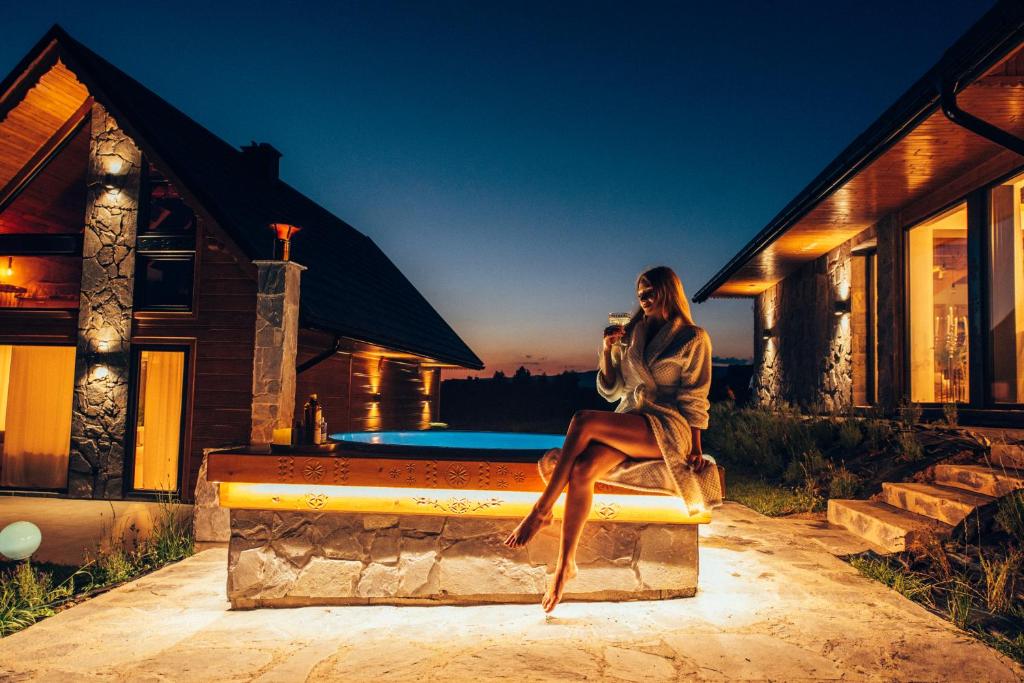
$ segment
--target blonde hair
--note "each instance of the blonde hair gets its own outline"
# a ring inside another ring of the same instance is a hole
[[[666,266],[658,266],[641,273],[636,279],[636,289],[642,281],[646,280],[654,290],[656,299],[659,305],[663,306],[668,319],[679,317],[685,326],[695,326],[688,299],[680,279],[672,269]],[[638,306],[634,312],[630,321],[626,326],[627,334],[644,316],[642,309]]]

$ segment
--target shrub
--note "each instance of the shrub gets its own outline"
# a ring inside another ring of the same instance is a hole
[[[864,432],[863,443],[864,447],[872,451],[880,451],[885,449],[891,445],[896,436],[893,428],[890,422],[879,419],[868,419],[863,424]]]
[[[1017,573],[1019,568],[1024,560],[1024,552],[1015,548],[1003,557],[987,558],[985,553],[979,546],[979,562],[983,570],[984,584],[984,595],[987,609],[994,614],[1008,614],[1014,603]]]
[[[906,462],[915,462],[921,460],[924,456],[924,451],[912,431],[900,431],[896,440],[896,450],[899,458]]]
[[[821,480],[827,476],[830,464],[816,447],[812,446],[791,461],[787,467],[783,476],[784,481],[792,485],[811,483],[815,489]]]
[[[1024,546],[1024,491],[1017,491],[1000,499],[998,503],[995,519],[1000,528],[1013,537],[1019,545]]]
[[[848,499],[857,497],[861,483],[861,479],[856,475],[846,469],[845,465],[840,465],[840,467],[833,470],[829,483],[829,487],[828,492],[829,498]]]
[[[915,425],[920,422],[922,414],[922,409],[920,405],[916,403],[903,400],[900,404],[898,409],[900,420],[906,429],[911,429]]]
[[[958,424],[958,405],[955,403],[946,403],[941,406],[946,424],[952,427],[956,427]]]
[[[848,419],[841,422],[837,430],[836,439],[838,446],[844,451],[851,451],[859,447],[864,439],[865,435],[860,422],[856,420]]]

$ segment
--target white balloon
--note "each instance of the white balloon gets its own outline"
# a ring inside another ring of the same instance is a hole
[[[0,533],[0,553],[12,560],[21,560],[29,557],[37,550],[41,542],[41,532],[35,524],[27,521],[19,521],[7,525]]]

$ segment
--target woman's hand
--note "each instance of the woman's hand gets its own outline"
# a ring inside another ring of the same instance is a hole
[[[621,341],[625,333],[625,328],[621,325],[612,325],[604,329],[603,348],[604,352],[609,352],[613,346]]]
[[[701,453],[695,451],[690,454],[687,459],[687,463],[695,473],[701,473],[710,463],[710,461],[705,459]]]

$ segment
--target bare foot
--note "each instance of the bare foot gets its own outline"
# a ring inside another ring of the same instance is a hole
[[[526,545],[535,535],[540,529],[551,524],[553,516],[550,511],[543,515],[541,515],[537,508],[533,508],[510,535],[505,539],[504,544],[511,548],[518,548]]]
[[[542,600],[542,606],[545,612],[550,613],[561,600],[564,588],[568,581],[577,576],[578,572],[577,565],[572,561],[564,566],[559,565],[554,572],[550,585]]]

